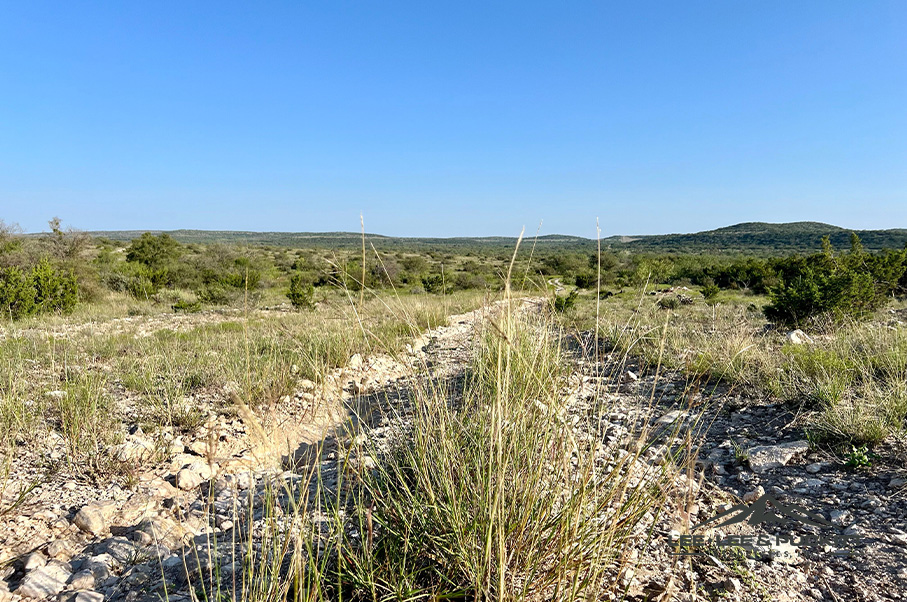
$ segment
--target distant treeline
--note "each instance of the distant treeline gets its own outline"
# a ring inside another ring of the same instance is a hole
[[[143,233],[125,242],[62,229],[58,220],[51,220],[51,234],[25,237],[0,224],[0,310],[13,317],[46,311],[69,311],[77,300],[94,301],[111,291],[126,293],[138,299],[174,304],[174,309],[196,309],[203,304],[222,305],[275,289],[287,294],[296,306],[313,306],[316,289],[338,287],[354,291],[362,289],[393,289],[408,293],[444,294],[461,289],[501,290],[511,265],[512,248],[501,246],[465,246],[461,248],[380,250],[369,238],[364,259],[360,247],[331,249],[255,245],[182,243],[166,233]],[[852,233],[849,252],[838,254],[827,236],[811,253],[774,257],[641,253],[560,249],[527,240],[520,248],[510,276],[514,287],[540,291],[553,279],[584,289],[670,284],[685,284],[713,289],[734,289],[769,295],[772,301],[766,315],[778,322],[797,323],[817,314],[864,315],[881,305],[887,297],[907,291],[907,250],[866,251],[858,234]]]
[[[851,230],[816,222],[773,223],[752,222],[697,233],[607,237],[600,240],[602,249],[615,252],[678,254],[781,256],[797,252],[808,253],[818,248],[826,236],[835,247],[847,246]],[[340,250],[355,250],[361,246],[361,234],[352,232],[260,232],[177,230],[166,233],[182,244],[220,244]],[[516,247],[517,238],[504,236],[439,238],[419,237],[397,237],[368,234],[367,238],[380,252],[399,251],[421,252],[436,251],[453,253],[474,252],[485,254],[511,251]],[[596,252],[599,246],[595,239],[565,235],[546,235],[524,239],[524,245],[533,246],[540,252]],[[877,251],[886,248],[902,248],[907,242],[907,229],[856,230],[866,249]],[[93,236],[126,243],[140,236],[144,231],[111,231],[88,233]]]
[[[770,320],[788,325],[799,325],[820,316],[836,319],[847,317],[859,318],[869,315],[894,296],[907,293],[907,247],[898,250],[888,249],[874,253],[866,250],[857,234],[851,232],[849,252],[836,252],[829,238],[821,239],[821,251],[805,255],[798,254],[775,258],[757,258],[749,257],[730,259],[718,257],[638,254],[621,258],[610,253],[589,256],[563,255],[543,259],[549,269],[566,275],[564,279],[581,288],[594,288],[600,285],[637,286],[663,284],[700,286],[705,290],[734,289],[769,295],[770,301],[764,312]]]

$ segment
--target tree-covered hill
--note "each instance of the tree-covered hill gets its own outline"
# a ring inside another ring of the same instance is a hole
[[[847,248],[852,230],[817,222],[770,223],[749,222],[697,233],[659,235],[613,236],[602,239],[602,249],[642,252],[775,255],[814,251],[820,248],[822,236],[828,236],[836,248]],[[353,232],[263,232],[184,230],[174,230],[167,233],[181,243],[210,243],[214,242],[292,247],[353,249],[361,246],[361,234]],[[504,236],[439,238],[417,237],[393,237],[367,233],[368,242],[381,249],[490,250],[513,249],[517,238]],[[538,250],[594,251],[597,243],[593,239],[555,234],[527,240],[524,244],[535,244]],[[907,243],[907,228],[881,230],[856,230],[866,249],[901,248]],[[91,235],[119,241],[130,241],[145,231],[90,231]]]

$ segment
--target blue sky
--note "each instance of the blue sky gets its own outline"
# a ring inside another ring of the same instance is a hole
[[[302,231],[358,230],[361,211],[371,232],[409,236],[516,235],[524,224],[528,232],[567,233],[594,236],[597,216],[604,234],[697,231],[744,221],[818,220],[855,228],[907,227],[907,2],[890,2],[529,2],[332,2],[5,2],[0,20],[0,218],[38,232],[53,215],[81,229],[216,229]]]

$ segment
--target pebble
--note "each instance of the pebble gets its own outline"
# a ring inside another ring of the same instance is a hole
[[[80,509],[73,519],[73,523],[84,532],[97,536],[104,534],[108,529],[107,521],[104,510],[97,504],[90,504]]]
[[[27,571],[31,571],[43,567],[47,564],[47,558],[39,552],[33,552],[26,557],[24,561],[24,569]]]
[[[73,589],[80,590],[92,589],[95,587],[96,581],[94,574],[89,570],[83,570],[73,574],[69,581],[68,585]]]
[[[744,503],[750,503],[754,502],[760,498],[765,494],[765,490],[762,486],[758,486],[753,490],[748,492],[744,495],[742,499]]]

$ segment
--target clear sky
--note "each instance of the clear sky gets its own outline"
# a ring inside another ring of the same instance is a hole
[[[214,229],[304,231],[358,230],[360,210],[370,232],[409,236],[516,235],[524,224],[532,234],[543,219],[542,232],[594,236],[597,216],[604,235],[697,231],[744,221],[825,221],[852,228],[907,227],[907,2],[766,1],[476,2],[393,1],[255,2],[52,2],[7,0],[0,11],[0,218],[37,232],[55,215],[78,229]]]

